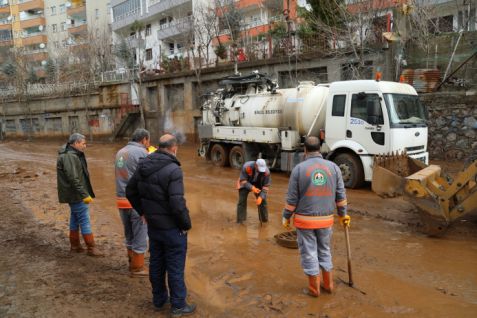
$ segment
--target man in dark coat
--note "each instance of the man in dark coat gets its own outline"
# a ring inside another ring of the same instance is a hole
[[[133,207],[141,216],[145,216],[148,226],[148,232],[150,243],[150,259],[149,276],[152,287],[153,301],[156,308],[163,308],[169,298],[171,305],[171,316],[176,317],[194,312],[196,304],[187,304],[186,299],[187,291],[184,279],[184,272],[187,248],[187,232],[191,227],[191,222],[184,195],[183,174],[176,156],[178,148],[178,142],[176,137],[170,134],[164,134],[159,141],[159,149],[139,162],[137,169],[126,187],[126,196]],[[168,289],[166,285],[166,272],[168,281]]]
[[[62,146],[58,152],[57,167],[57,186],[59,202],[69,204],[71,212],[70,217],[70,236],[71,252],[79,253],[84,251],[80,243],[79,231],[80,229],[87,246],[87,254],[91,256],[104,256],[96,247],[91,227],[89,212],[89,205],[95,196],[91,184],[86,159],[84,153],[86,146],[85,136],[78,133],[73,133],[69,138],[68,143]]]

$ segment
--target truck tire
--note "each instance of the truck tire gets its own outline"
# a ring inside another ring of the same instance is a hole
[[[235,169],[241,169],[245,161],[245,156],[244,151],[242,147],[237,145],[233,147],[230,151],[229,156],[229,162],[231,167]]]
[[[227,165],[229,160],[228,159],[228,152],[224,145],[218,144],[214,144],[211,150],[210,155],[211,160],[214,165],[219,167],[223,167]]]
[[[361,162],[357,156],[347,153],[343,153],[336,156],[333,161],[337,164],[340,169],[342,173],[344,183],[346,188],[351,188],[353,189],[362,186],[364,179],[364,173],[363,168]]]

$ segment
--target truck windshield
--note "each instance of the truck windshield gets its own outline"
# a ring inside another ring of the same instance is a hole
[[[424,105],[422,105],[416,95],[394,94],[384,94],[385,99],[389,115],[391,127],[425,127],[427,122],[427,111]]]

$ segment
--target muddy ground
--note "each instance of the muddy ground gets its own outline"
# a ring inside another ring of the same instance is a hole
[[[354,282],[357,289],[350,288],[344,282],[348,280],[344,232],[336,224],[333,241],[336,293],[313,299],[300,293],[307,281],[300,268],[297,250],[283,248],[275,243],[273,236],[283,231],[280,223],[288,177],[282,173],[272,173],[273,184],[269,202],[270,220],[268,225],[260,227],[255,206],[250,198],[248,219],[245,225],[235,225],[236,191],[233,187],[239,172],[233,170],[216,168],[198,158],[193,144],[180,148],[178,156],[183,164],[187,200],[194,228],[190,231],[186,276],[190,301],[198,304],[197,317],[477,317],[477,224],[473,221],[460,221],[442,239],[429,238],[419,232],[419,218],[412,205],[400,198],[380,199],[367,188],[347,192],[352,224],[350,231]],[[100,259],[78,254],[70,255],[67,235],[69,207],[57,203],[55,161],[60,142],[34,142],[10,141],[0,144],[0,286],[0,317],[159,317],[168,315],[153,310],[148,279],[129,279],[120,221],[115,205],[113,167],[114,154],[123,144],[90,144],[86,152],[97,198],[90,207],[96,240],[108,256]]]

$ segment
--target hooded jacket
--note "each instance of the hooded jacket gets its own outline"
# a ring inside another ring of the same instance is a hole
[[[79,151],[70,145],[65,143],[58,151],[57,168],[57,186],[59,202],[62,203],[73,203],[81,201],[88,196],[95,197],[91,184],[85,156],[83,152]]]
[[[191,227],[191,222],[184,195],[183,174],[180,166],[180,162],[173,155],[159,149],[139,162],[138,166],[134,174],[128,183],[126,189],[126,196],[135,210],[142,216],[143,214],[147,221],[149,230],[166,230],[176,228],[183,230],[189,230]]]

